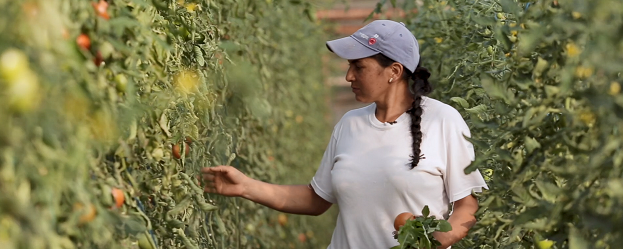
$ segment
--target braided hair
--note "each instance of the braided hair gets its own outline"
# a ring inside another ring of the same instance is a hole
[[[424,155],[420,153],[422,152],[420,147],[422,140],[421,122],[422,118],[423,108],[421,107],[422,97],[432,92],[432,87],[428,80],[431,74],[426,68],[421,67],[419,63],[414,72],[409,71],[408,69],[404,68],[402,78],[408,81],[410,79],[414,82],[410,87],[410,89],[414,95],[414,101],[411,108],[406,112],[410,114],[412,120],[410,130],[413,140],[412,144],[413,152],[411,156],[411,170],[418,165],[420,159],[424,159]],[[395,61],[380,53],[370,57],[377,61],[382,67],[388,67],[395,62]]]

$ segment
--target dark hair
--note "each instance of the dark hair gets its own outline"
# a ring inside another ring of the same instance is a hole
[[[420,159],[424,159],[424,155],[421,152],[420,145],[422,141],[421,118],[424,109],[421,107],[422,97],[432,92],[432,87],[428,80],[431,74],[426,68],[420,66],[419,62],[414,72],[412,72],[406,68],[404,68],[401,78],[407,81],[407,83],[410,78],[413,82],[410,89],[414,95],[414,101],[411,108],[407,111],[411,116],[412,123],[410,128],[413,139],[413,153],[411,156],[411,170],[418,165]],[[380,53],[370,57],[377,61],[382,67],[389,67],[395,61]]]

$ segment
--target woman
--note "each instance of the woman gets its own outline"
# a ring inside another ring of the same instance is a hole
[[[336,249],[389,248],[398,244],[392,235],[394,218],[403,211],[420,215],[424,206],[428,204],[431,215],[448,220],[452,227],[452,231],[433,235],[442,243],[441,248],[447,248],[464,237],[475,222],[474,215],[478,208],[477,200],[471,195],[472,191],[479,192],[488,187],[478,170],[465,176],[464,170],[474,158],[473,146],[463,137],[470,135],[469,129],[459,113],[453,108],[434,99],[424,96],[432,91],[428,78],[431,74],[424,68],[419,66],[419,46],[417,40],[403,24],[387,20],[378,20],[367,25],[348,37],[327,42],[328,48],[337,55],[348,60],[350,65],[346,77],[358,101],[371,104],[365,107],[347,112],[336,125],[320,166],[310,184],[289,186],[269,184],[249,178],[231,166],[210,167],[202,170],[206,184],[205,191],[228,196],[239,196],[282,212],[310,215],[321,215],[333,204],[338,204],[340,212],[329,248]],[[451,204],[453,212],[449,216]]]

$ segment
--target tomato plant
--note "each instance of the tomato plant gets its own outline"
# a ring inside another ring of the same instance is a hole
[[[476,160],[467,171],[478,169],[486,175],[490,189],[480,196],[480,210],[477,215],[478,222],[467,237],[452,248],[616,248],[623,240],[620,221],[623,217],[620,173],[623,168],[623,153],[621,149],[623,124],[623,96],[620,92],[623,47],[619,36],[609,31],[622,29],[623,10],[621,0],[584,2],[574,1],[528,1],[496,0],[474,1],[453,0],[447,1],[425,0],[420,2],[406,1],[400,4],[407,14],[402,20],[420,41],[423,66],[432,69],[436,91],[431,95],[458,108],[470,125],[472,141],[476,150]]]
[[[326,108],[321,100],[326,90],[322,79],[319,52],[324,40],[315,21],[299,18],[309,7],[309,3],[284,1],[177,1],[105,0],[93,1],[61,0],[49,1],[19,0],[0,2],[0,130],[0,248],[211,248],[285,248],[302,243],[300,234],[305,234],[305,244],[312,246],[326,244],[328,239],[306,236],[331,229],[307,221],[306,217],[292,218],[285,227],[275,226],[277,213],[255,204],[203,193],[203,187],[195,180],[201,167],[229,164],[257,179],[269,181],[308,181],[313,173],[309,164],[320,160],[330,128],[324,117]],[[283,114],[297,111],[295,117]]]

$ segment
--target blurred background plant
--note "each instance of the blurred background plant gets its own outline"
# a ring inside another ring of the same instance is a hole
[[[201,167],[231,164],[254,178],[271,182],[304,184],[310,180],[322,156],[331,127],[325,97],[329,89],[324,85],[321,60],[325,39],[313,14],[314,5],[304,1],[251,1],[131,0],[87,1],[65,0],[0,0],[0,167],[0,248],[324,248],[330,238],[333,218],[329,215],[317,218],[281,214],[247,201],[204,194],[195,179]]]
[[[563,0],[531,1],[522,0],[446,1],[425,0],[399,2],[391,1],[394,7],[404,10],[405,16],[401,18],[420,41],[423,65],[432,70],[436,89],[433,96],[455,106],[469,122],[477,154],[477,160],[470,169],[478,168],[485,176],[491,189],[481,196],[481,208],[478,215],[479,222],[467,238],[452,248],[618,248],[622,242],[623,198],[623,96],[621,89],[623,62],[623,2],[619,0],[587,1]],[[379,6],[391,5],[382,0]]]

